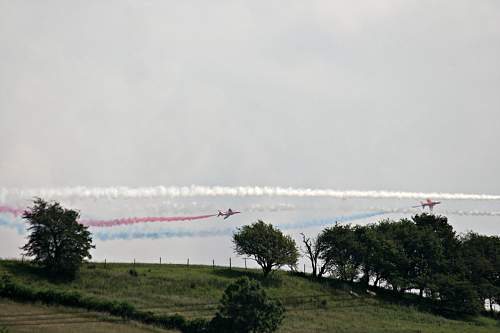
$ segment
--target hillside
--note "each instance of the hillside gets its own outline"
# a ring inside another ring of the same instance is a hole
[[[280,332],[304,333],[309,332],[447,332],[500,332],[500,322],[488,318],[480,317],[470,320],[452,320],[418,311],[412,307],[394,304],[375,297],[370,297],[360,290],[355,290],[359,297],[350,295],[351,288],[347,285],[335,285],[315,282],[303,277],[291,275],[285,272],[279,272],[267,280],[262,280],[261,271],[198,266],[144,264],[135,264],[135,271],[139,274],[130,274],[133,264],[85,264],[78,279],[69,283],[53,283],[48,281],[38,269],[30,265],[14,261],[0,261],[0,275],[7,271],[18,282],[38,288],[79,291],[84,294],[110,300],[124,300],[141,309],[166,314],[178,313],[188,318],[209,317],[214,313],[216,305],[226,286],[241,275],[248,275],[262,281],[269,295],[283,301],[288,311]]]
[[[170,333],[174,332],[136,323],[124,322],[121,319],[110,317],[104,314],[92,313],[82,310],[70,309],[57,306],[46,306],[38,304],[24,304],[2,299],[0,297],[0,328],[4,327],[7,328],[9,333],[83,333],[87,332],[100,333]]]

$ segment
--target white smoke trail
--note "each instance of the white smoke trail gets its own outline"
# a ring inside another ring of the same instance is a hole
[[[73,187],[28,189],[4,188],[0,189],[0,200],[4,201],[11,198],[24,199],[30,199],[34,197],[41,197],[45,199],[70,198],[115,199],[159,198],[164,197],[174,198],[181,197],[214,197],[223,196],[246,197],[328,197],[342,199],[352,198],[375,199],[424,199],[428,198],[448,200],[493,200],[500,201],[500,195],[482,194],[450,193],[429,192],[375,191],[362,191],[354,190],[344,191],[329,189],[320,189],[247,186],[230,187],[226,186],[202,186],[192,185],[183,187],[171,186],[167,187],[163,186],[130,188],[131,187]]]
[[[485,216],[489,217],[500,216],[500,211],[493,211],[471,210],[462,210],[444,209],[440,208],[435,210],[434,214],[448,216],[448,215],[463,216]],[[419,208],[410,208],[406,207],[402,208],[388,208],[374,207],[370,207],[366,210],[373,211],[382,211],[386,213],[403,214],[415,214],[425,212],[429,213],[429,210],[423,210]]]

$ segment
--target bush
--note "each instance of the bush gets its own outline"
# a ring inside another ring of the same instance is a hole
[[[276,331],[283,319],[285,309],[280,302],[271,300],[266,294],[258,281],[248,279],[246,276],[228,286],[224,293],[218,310],[215,316],[210,323],[210,328],[211,332],[230,332],[247,333],[272,332]]]

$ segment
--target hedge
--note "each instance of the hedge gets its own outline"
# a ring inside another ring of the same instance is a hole
[[[103,312],[129,320],[133,320],[147,324],[154,325],[168,329],[177,329],[185,333],[195,333],[208,332],[209,321],[203,319],[187,320],[182,316],[177,314],[173,315],[157,315],[149,311],[141,311],[137,309],[130,303],[123,301],[115,301],[101,300],[94,297],[88,297],[74,291],[69,292],[52,290],[39,290],[16,283],[7,275],[3,275],[0,281],[0,297],[8,298],[14,300],[27,302],[39,302],[50,305],[59,305],[77,308],[82,308],[90,311]]]

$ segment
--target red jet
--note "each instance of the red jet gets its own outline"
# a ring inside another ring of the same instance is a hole
[[[220,209],[217,216],[219,216],[217,217],[224,216],[224,219],[226,219],[230,217],[232,215],[238,214],[242,212],[237,211],[233,211],[233,210],[229,208],[227,211],[228,212],[221,212]]]
[[[434,206],[439,204],[442,202],[438,201],[432,201],[431,199],[427,199],[425,202],[421,202],[421,204],[417,206],[413,206],[413,208],[422,207],[424,209],[426,208],[424,207],[429,207],[430,212],[432,212]]]

